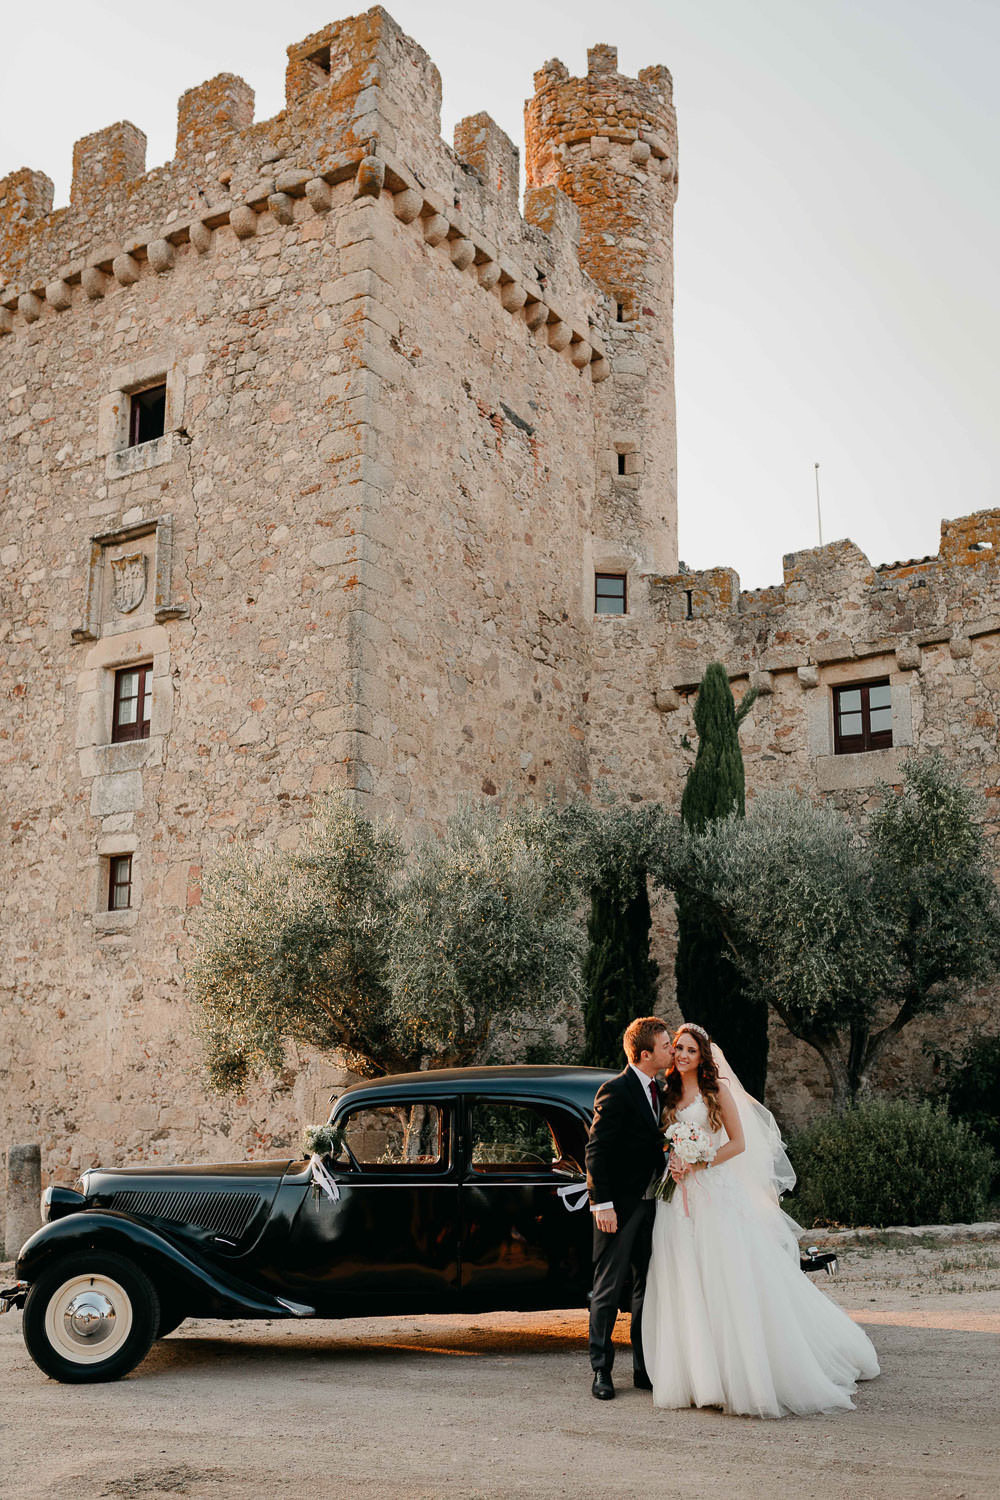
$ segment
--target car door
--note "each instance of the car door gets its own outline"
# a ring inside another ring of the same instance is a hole
[[[570,1108],[545,1102],[476,1096],[464,1099],[462,1155],[462,1305],[471,1309],[582,1306],[590,1289],[592,1272],[592,1228],[582,1164],[587,1126]]]
[[[326,1162],[335,1196],[314,1185],[305,1195],[289,1231],[284,1281],[290,1292],[329,1316],[347,1316],[373,1312],[444,1310],[457,1305],[459,1285],[459,1185],[455,1166],[455,1100],[365,1099],[344,1108],[337,1116],[341,1145]]]

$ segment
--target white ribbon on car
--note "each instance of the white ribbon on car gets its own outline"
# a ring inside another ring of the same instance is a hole
[[[588,1204],[589,1197],[587,1185],[585,1181],[563,1185],[557,1189],[557,1195],[563,1202],[564,1207],[570,1212],[581,1210]],[[571,1197],[577,1200],[570,1202]]]
[[[313,1154],[310,1158],[312,1181],[317,1185],[331,1202],[338,1202],[341,1196],[339,1187],[328,1171],[319,1155]]]

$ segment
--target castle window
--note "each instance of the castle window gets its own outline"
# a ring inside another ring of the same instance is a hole
[[[113,912],[130,908],[132,903],[132,854],[111,855],[108,862],[109,875],[108,892],[108,910]]]
[[[129,429],[128,446],[133,447],[163,437],[165,430],[166,402],[167,390],[165,381],[131,393],[129,400]]]
[[[150,734],[150,722],[152,683],[152,663],[143,666],[123,668],[115,672],[111,742],[125,742],[148,738]]]
[[[834,748],[836,754],[850,754],[892,747],[893,743],[891,689],[889,681],[884,679],[877,682],[849,685],[834,688]]]
[[[620,477],[626,474],[626,455],[623,453],[617,453],[617,472]]]
[[[624,615],[627,611],[626,574],[596,573],[595,578],[595,613],[601,615]]]

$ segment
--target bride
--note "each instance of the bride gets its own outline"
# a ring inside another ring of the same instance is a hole
[[[777,1195],[795,1182],[774,1118],[744,1091],[704,1028],[688,1022],[675,1034],[673,1067],[667,1075],[663,1124],[694,1124],[706,1131],[717,1149],[712,1162],[686,1166],[671,1156],[671,1173],[677,1185],[670,1202],[657,1201],[642,1331],[646,1368],[652,1382],[654,1404],[661,1407],[716,1406],[728,1412],[768,1417],[852,1409],[856,1382],[880,1374],[875,1351],[865,1333],[800,1271],[796,1227],[780,1208]]]

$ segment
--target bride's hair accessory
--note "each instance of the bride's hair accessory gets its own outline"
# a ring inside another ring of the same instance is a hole
[[[709,1034],[700,1024],[684,1022],[679,1029],[684,1030],[696,1034],[705,1039],[706,1042],[710,1042]]]

